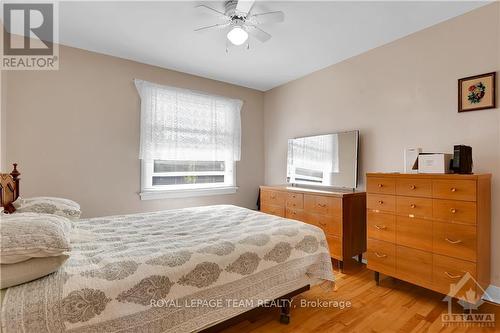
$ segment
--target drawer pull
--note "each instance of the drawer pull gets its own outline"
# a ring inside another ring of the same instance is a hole
[[[292,203],[292,206],[295,207],[297,205],[294,203]]]
[[[385,202],[381,200],[380,200],[377,202],[381,205]]]
[[[274,193],[272,196],[271,194],[271,199],[276,199],[276,195]]]
[[[446,237],[445,240],[450,243],[453,244],[457,244],[462,243],[462,240],[452,240]]]
[[[296,195],[292,195],[292,198],[296,198]]]
[[[379,258],[384,258],[388,256],[385,254],[379,254],[378,252],[374,252],[375,255]]]
[[[450,188],[451,192],[455,192],[458,190],[455,188],[451,188],[451,190]]]
[[[318,203],[318,206],[323,208],[327,206],[328,205],[324,204]]]
[[[410,207],[414,209],[415,207],[416,209],[416,205],[415,204],[411,204]]]
[[[450,272],[445,271],[444,274],[448,276],[449,278],[453,279],[457,279],[463,277],[460,275],[455,275],[448,273]]]
[[[383,187],[383,184],[378,184],[378,187],[381,188]]]
[[[454,214],[458,211],[454,208],[451,208],[450,211],[450,212]]]
[[[384,230],[388,228],[384,225],[380,226],[379,225],[375,225],[376,229],[380,230]]]
[[[411,185],[410,188],[411,190],[415,190],[416,188],[416,186],[415,185]]]

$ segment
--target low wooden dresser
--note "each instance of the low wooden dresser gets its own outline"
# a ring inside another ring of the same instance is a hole
[[[341,268],[345,259],[355,256],[361,257],[366,249],[366,217],[365,213],[366,197],[366,192],[342,191],[327,191],[285,186],[260,186],[260,210],[266,213],[297,220],[317,226],[323,229],[326,235],[329,246],[331,257],[338,260]]]
[[[445,294],[449,294],[451,283],[459,287],[452,297],[463,298],[467,290],[472,289],[480,296],[490,283],[490,216],[491,212],[490,191],[491,174],[462,175],[454,174],[394,174],[368,173],[367,178],[367,266],[376,272],[375,277],[378,284],[379,272]],[[470,279],[467,273],[475,279]]]

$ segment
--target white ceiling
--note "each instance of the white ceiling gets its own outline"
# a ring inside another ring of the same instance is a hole
[[[217,19],[193,7],[201,2],[61,2],[59,8],[59,37],[62,44],[116,56],[158,66],[265,91],[282,84],[422,29],[459,15],[486,4],[482,2],[447,1],[443,2],[312,2],[308,1],[278,2],[258,1],[253,9],[254,13],[278,10],[285,11],[285,23],[262,25],[263,29],[273,35],[272,39],[265,43],[252,40],[250,51],[243,47],[231,48],[229,54],[225,52],[225,32],[194,33],[194,29],[203,26],[218,23]],[[203,2],[222,11],[223,2]]]

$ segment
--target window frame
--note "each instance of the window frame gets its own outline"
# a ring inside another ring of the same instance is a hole
[[[153,186],[152,181],[154,174],[154,160],[141,160],[141,189],[140,196],[141,200],[148,200],[172,198],[177,198],[194,197],[214,195],[232,194],[236,192],[238,188],[236,185],[236,161],[225,161],[226,168],[229,166],[228,170],[220,173],[226,176],[226,173],[230,178],[230,182],[218,183],[209,183],[178,185],[161,185]],[[201,172],[183,172],[157,173],[157,174],[184,175],[188,174],[193,175],[215,174],[218,171],[212,172],[199,171]]]

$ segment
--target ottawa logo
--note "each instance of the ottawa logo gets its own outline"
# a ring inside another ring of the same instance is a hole
[[[450,290],[446,297],[442,300],[448,303],[448,312],[442,314],[442,320],[443,326],[476,327],[495,327],[495,313],[486,313],[472,312],[479,310],[479,307],[485,302],[481,297],[482,294],[484,298],[490,298],[486,292],[468,271],[457,284],[450,284]],[[453,303],[454,301],[461,306],[463,310],[462,313],[453,312]]]

